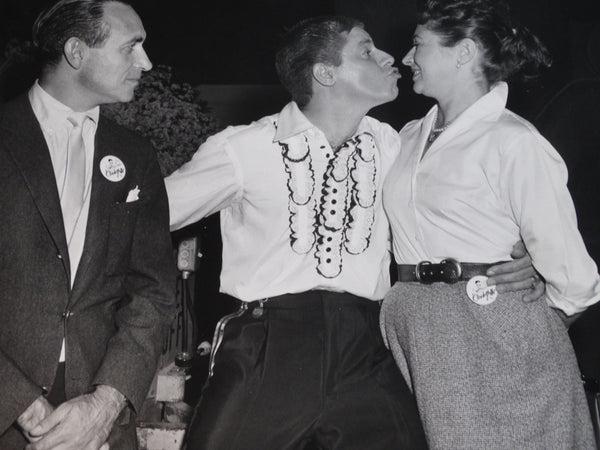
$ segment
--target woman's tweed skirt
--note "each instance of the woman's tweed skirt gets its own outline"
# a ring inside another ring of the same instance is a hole
[[[404,282],[395,284],[383,302],[381,316],[382,333],[416,398],[429,444],[434,449],[595,449],[592,425],[576,360],[565,326],[554,310],[543,300],[525,304],[520,298],[524,291],[499,294],[495,302],[485,306],[473,303],[466,294],[466,281],[454,284],[436,283],[428,285]]]

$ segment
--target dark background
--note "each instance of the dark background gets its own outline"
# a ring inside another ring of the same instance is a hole
[[[171,0],[167,2],[154,0],[134,0],[130,2],[141,16],[148,34],[146,48],[153,63],[173,66],[178,78],[193,85],[274,85],[278,83],[273,65],[273,58],[278,39],[285,29],[302,18],[324,14],[343,14],[361,19],[379,47],[389,52],[399,61],[408,49],[414,27],[416,0],[257,0],[253,1],[219,0]],[[526,88],[513,86],[510,106],[519,113],[530,119],[549,95],[567,80],[588,75],[591,69],[586,53],[590,34],[597,27],[600,17],[599,0],[510,0],[515,18],[530,28],[546,43],[554,57],[554,66],[533,85]],[[29,31],[36,15],[43,7],[54,2],[46,0],[3,0],[0,9],[0,49],[10,37],[29,38]],[[399,128],[408,120],[421,115],[431,103],[412,94],[408,69],[402,69],[404,79],[400,81],[400,97],[395,102],[375,110],[372,114]],[[270,112],[277,112],[281,102],[281,96],[276,96],[277,101]]]

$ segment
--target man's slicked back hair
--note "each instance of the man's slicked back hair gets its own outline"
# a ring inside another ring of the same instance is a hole
[[[363,24],[355,19],[342,16],[322,16],[303,20],[298,23],[286,32],[277,51],[275,64],[278,76],[282,84],[289,92],[296,103],[301,107],[305,106],[310,100],[312,96],[312,69],[315,64],[322,63],[338,67],[342,63],[341,51],[346,42],[347,34],[355,27],[363,28]]]
[[[113,1],[126,4],[127,2],[119,0],[60,0],[42,12],[35,21],[32,32],[32,39],[40,54],[42,64],[52,66],[59,62],[63,54],[64,46],[68,39],[75,37],[81,40],[90,47],[101,47],[110,34],[110,26],[103,20],[104,14],[104,4]]]

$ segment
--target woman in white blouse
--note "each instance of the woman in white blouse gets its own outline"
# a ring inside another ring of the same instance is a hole
[[[381,320],[383,334],[415,395],[430,446],[443,449],[520,448],[595,448],[592,427],[574,354],[562,318],[575,315],[600,299],[600,278],[578,232],[574,208],[566,186],[567,170],[559,155],[531,124],[505,108],[508,91],[507,80],[549,63],[545,47],[527,30],[512,23],[506,5],[500,0],[428,0],[420,14],[412,47],[402,61],[413,71],[414,91],[438,101],[424,118],[408,123],[401,132],[402,150],[385,181],[383,199],[393,232],[393,246],[400,279],[383,301]],[[546,301],[522,302],[520,293],[503,293],[486,284],[485,270],[494,262],[510,259],[512,243],[522,238],[539,273],[547,282]]]

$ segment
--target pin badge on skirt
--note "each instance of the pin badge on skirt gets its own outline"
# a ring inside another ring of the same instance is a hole
[[[467,294],[471,301],[479,305],[487,305],[493,303],[497,297],[497,293],[496,286],[488,286],[487,281],[488,277],[484,276],[475,276],[470,279],[467,284],[466,289]]]

